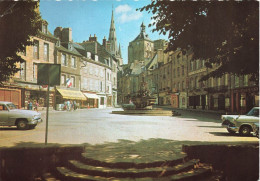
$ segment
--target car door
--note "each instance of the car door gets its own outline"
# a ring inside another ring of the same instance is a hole
[[[10,126],[11,124],[9,120],[8,122],[9,118],[9,111],[5,104],[0,104],[0,126]]]

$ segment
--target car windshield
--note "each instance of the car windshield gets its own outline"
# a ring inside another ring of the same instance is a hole
[[[15,109],[17,109],[15,105],[11,103],[7,104],[7,106],[10,110]]]
[[[259,116],[259,109],[254,108],[250,110],[247,114],[247,116]]]

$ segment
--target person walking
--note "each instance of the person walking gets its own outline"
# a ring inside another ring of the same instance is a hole
[[[36,101],[35,103],[34,110],[38,112],[39,103]]]
[[[76,101],[73,101],[74,110],[78,109],[77,108],[77,104]]]
[[[29,101],[28,107],[29,111],[30,109],[31,111],[33,106],[31,101]]]
[[[68,99],[67,104],[67,111],[71,111],[70,110],[71,104],[70,106],[70,101]]]

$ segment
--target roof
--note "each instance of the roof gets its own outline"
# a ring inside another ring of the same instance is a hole
[[[70,50],[61,45],[60,46],[56,46],[57,49],[65,52],[73,54],[78,56],[82,56],[72,45],[72,50]]]
[[[133,41],[141,40],[145,40],[152,41],[148,36],[148,34],[146,34],[145,30],[145,26],[143,22],[141,25],[141,29],[140,33]]]

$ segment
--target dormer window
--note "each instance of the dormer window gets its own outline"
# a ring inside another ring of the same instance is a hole
[[[43,23],[42,28],[42,32],[45,34],[47,34],[47,25],[44,25]]]
[[[56,43],[56,46],[60,47],[60,41],[59,39]]]
[[[47,21],[43,21],[42,26],[42,32],[45,34],[49,33],[48,32],[48,25]]]

